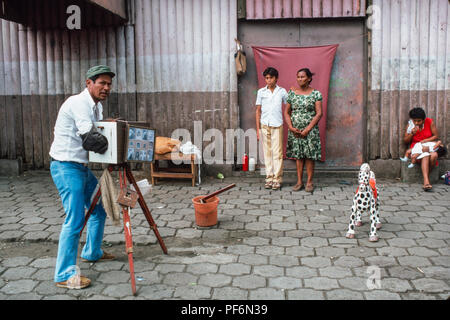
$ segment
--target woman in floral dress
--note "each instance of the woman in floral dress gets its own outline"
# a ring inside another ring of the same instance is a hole
[[[300,88],[292,88],[288,93],[287,103],[284,114],[289,130],[286,154],[286,158],[296,159],[297,175],[298,181],[292,190],[297,191],[301,190],[304,186],[302,179],[304,166],[306,166],[307,176],[305,191],[309,192],[313,192],[314,188],[313,183],[313,177],[316,160],[321,160],[321,144],[318,123],[322,116],[322,94],[317,90],[313,89],[310,85],[313,75],[307,67],[297,72],[297,82]]]

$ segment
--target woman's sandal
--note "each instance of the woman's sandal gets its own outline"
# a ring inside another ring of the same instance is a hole
[[[82,289],[87,287],[91,284],[91,280],[86,277],[80,275],[77,275],[73,276],[67,280],[62,282],[56,282],[56,286],[60,288],[73,289]]]
[[[312,192],[314,191],[314,187],[311,183],[310,185],[306,185],[305,190],[307,192],[313,193]]]
[[[427,184],[423,186],[423,190],[426,191],[431,191],[432,189],[432,185],[431,184]]]
[[[114,260],[115,258],[115,256],[104,251],[102,257],[100,259],[93,261],[82,258],[80,259],[84,262],[93,263],[93,262],[102,261],[107,261]]]
[[[299,191],[303,189],[304,188],[304,184],[297,184],[291,189],[294,191]]]

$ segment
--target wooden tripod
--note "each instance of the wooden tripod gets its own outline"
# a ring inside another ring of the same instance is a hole
[[[120,189],[127,188],[127,178],[134,187],[138,195],[138,202],[148,222],[150,227],[153,231],[164,253],[167,254],[167,249],[161,237],[147,205],[135,180],[127,162],[122,164],[114,165],[109,165],[108,169],[111,173],[117,165],[118,169]],[[132,291],[133,295],[136,295],[136,285],[134,272],[133,255],[133,247],[130,216],[129,211],[129,207],[121,205],[122,209],[123,217],[125,239],[126,251],[128,257]],[[99,188],[93,199],[90,207],[85,217],[85,222],[80,234],[81,235],[86,225],[88,220],[101,196],[101,189]]]

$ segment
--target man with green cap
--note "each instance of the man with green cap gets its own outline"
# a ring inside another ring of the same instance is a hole
[[[100,65],[88,70],[86,76],[86,89],[78,95],[71,96],[64,102],[59,111],[54,130],[54,140],[50,150],[51,162],[50,169],[51,175],[60,195],[66,217],[60,233],[57,258],[54,279],[56,286],[71,289],[80,289],[89,286],[91,280],[80,275],[76,264],[80,233],[84,224],[85,216],[85,208],[89,208],[92,195],[97,185],[97,179],[88,167],[88,152],[92,151],[103,154],[108,149],[108,142],[106,138],[95,130],[93,123],[103,119],[101,102],[107,98],[111,91],[112,79],[115,75],[108,66]],[[82,261],[88,261],[111,260],[115,257],[101,250],[101,246],[103,238],[106,214],[102,205],[98,203],[87,223],[87,232],[86,243],[81,254]]]

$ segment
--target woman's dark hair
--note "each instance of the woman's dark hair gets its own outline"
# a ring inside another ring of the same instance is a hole
[[[438,157],[442,157],[446,155],[447,153],[447,149],[445,147],[441,146],[436,150],[436,151],[438,155]]]
[[[268,74],[269,75],[272,77],[274,77],[278,79],[279,74],[277,70],[276,69],[272,67],[269,67],[264,70],[263,75],[265,78]]]
[[[315,73],[313,73],[307,68],[303,68],[299,70],[298,69],[297,74],[301,72],[305,72],[307,76],[307,77],[311,79],[310,83],[311,83],[313,79],[312,78],[314,74]]]
[[[416,108],[414,108],[409,111],[409,117],[412,119],[420,119],[424,120],[426,117],[425,111],[422,108],[418,107]]]

